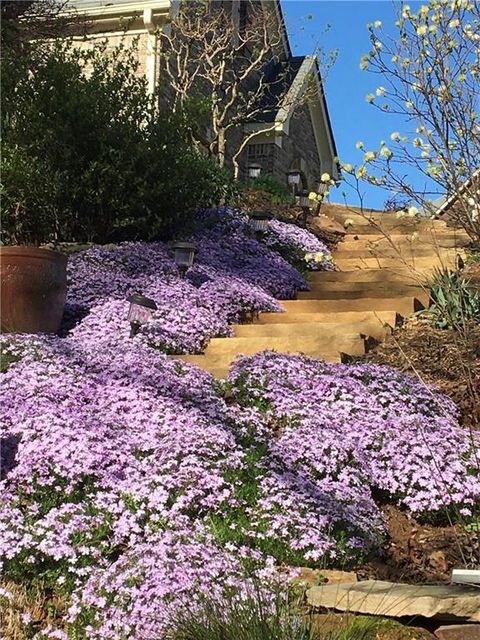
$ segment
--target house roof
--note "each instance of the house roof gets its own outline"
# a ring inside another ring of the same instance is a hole
[[[288,133],[288,123],[299,103],[299,100],[308,88],[313,86],[314,92],[311,99],[307,99],[307,104],[311,107],[315,101],[321,117],[312,118],[312,124],[314,128],[319,156],[322,157],[320,146],[320,141],[326,137],[332,159],[337,158],[338,155],[319,67],[315,56],[292,56],[286,61],[281,61],[267,67],[264,74],[265,81],[269,88],[262,97],[262,102],[259,107],[261,113],[255,118],[255,123],[250,123],[251,127],[261,129],[261,125],[276,124],[275,130],[282,130]],[[335,161],[338,174],[341,173],[337,161]],[[314,84],[309,83],[310,78],[314,80]]]
[[[443,215],[456,200],[457,200],[458,196],[471,186],[474,180],[480,176],[480,169],[476,169],[473,173],[460,187],[458,191],[449,196],[443,196],[433,203],[431,205],[436,205],[435,216],[439,216]]]

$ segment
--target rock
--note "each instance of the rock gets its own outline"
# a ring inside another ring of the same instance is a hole
[[[330,233],[334,233],[343,236],[346,234],[346,230],[342,224],[332,218],[321,214],[318,216],[310,218],[309,223],[310,226],[319,230],[320,231],[326,231]]]
[[[470,622],[480,622],[480,589],[458,585],[413,585],[381,581],[369,580],[360,583],[322,585],[310,588],[307,592],[307,601],[311,606],[337,610],[394,617],[417,616],[457,621],[461,619]]]
[[[480,640],[480,625],[478,624],[473,625],[468,624],[464,625],[452,625],[442,626],[437,629],[435,635],[441,640]]]
[[[357,583],[357,577],[355,572],[349,572],[338,570],[321,570],[320,573],[325,580],[328,584]]]
[[[429,554],[427,560],[432,569],[440,573],[446,574],[449,572],[450,568],[445,552],[441,550],[437,550]]]
[[[321,574],[319,570],[315,570],[307,567],[303,567],[299,569],[299,573],[291,580],[292,584],[307,588],[319,585],[321,581]]]
[[[356,573],[337,570],[314,569],[306,567],[299,568],[299,572],[292,580],[292,584],[310,588],[318,585],[322,583],[336,584],[343,583],[353,583],[357,582],[357,578]]]
[[[325,638],[353,638],[360,640],[437,640],[434,635],[424,629],[405,625],[393,620],[370,616],[357,616],[347,613],[339,614],[331,613],[325,614],[316,614],[308,618],[312,640],[325,640]]]

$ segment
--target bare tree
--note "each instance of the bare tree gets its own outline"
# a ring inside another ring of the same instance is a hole
[[[477,172],[480,166],[480,94],[479,89],[480,59],[480,3],[468,0],[428,0],[415,12],[406,4],[397,5],[397,33],[389,36],[379,20],[369,26],[372,50],[360,60],[362,68],[378,75],[380,84],[373,93],[367,95],[367,101],[383,111],[401,115],[407,123],[406,130],[391,132],[389,141],[383,141],[379,149],[372,151],[365,150],[364,164],[356,169],[358,175],[406,196],[419,204],[427,211],[434,213],[430,199],[444,195],[454,198],[456,203],[449,211],[450,216],[475,239],[480,238],[480,183]],[[406,165],[425,177],[425,188],[421,194],[406,176]]]
[[[195,111],[200,118],[191,130],[196,144],[206,146],[221,166],[225,165],[228,138],[235,178],[239,176],[239,156],[250,141],[259,134],[273,131],[276,125],[272,116],[281,106],[287,109],[292,100],[297,104],[307,99],[305,91],[292,91],[289,64],[282,57],[282,36],[281,27],[274,13],[274,3],[257,8],[252,2],[248,6],[248,20],[238,22],[233,18],[231,2],[228,10],[217,2],[184,2],[169,27],[160,33],[161,60],[172,90],[171,106],[174,111],[183,112]],[[256,123],[250,132],[244,133],[244,124]]]
[[[79,22],[86,25],[86,19],[70,9],[69,13],[64,12],[69,0],[0,0],[1,18],[1,39],[2,57],[8,51],[14,51],[18,53],[31,42],[65,36],[69,28],[73,23],[78,27]]]

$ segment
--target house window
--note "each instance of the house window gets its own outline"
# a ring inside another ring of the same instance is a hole
[[[273,143],[262,143],[260,144],[254,144],[248,145],[248,150],[247,154],[249,161],[257,158],[265,157],[269,157],[273,156]]]

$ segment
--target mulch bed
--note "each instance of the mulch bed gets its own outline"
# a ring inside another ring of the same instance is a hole
[[[472,324],[464,334],[453,330],[444,330],[436,329],[416,319],[410,319],[403,327],[396,329],[391,337],[366,356],[367,361],[387,365],[418,375],[427,383],[434,384],[443,392],[456,402],[461,412],[461,422],[465,427],[480,428],[480,325]]]
[[[386,505],[383,509],[387,530],[387,541],[380,556],[356,569],[359,580],[375,579],[400,582],[430,584],[449,583],[451,579],[451,569],[477,565],[480,557],[480,533],[468,531],[460,525],[440,526],[420,522],[394,505]]]
[[[460,410],[460,421],[467,428],[480,430],[480,326],[472,323],[464,333],[451,330],[436,329],[414,318],[409,320],[401,327],[396,329],[387,341],[379,345],[365,357],[367,361],[391,366],[419,376],[426,383],[433,384],[455,401]],[[361,579],[375,578],[393,581],[432,583],[450,582],[452,568],[478,565],[480,558],[480,532],[468,532],[462,525],[441,526],[419,522],[403,511],[392,505],[385,505],[384,512],[387,528],[387,540],[382,557],[366,564],[357,572]],[[480,288],[480,263],[465,268],[466,273]]]

